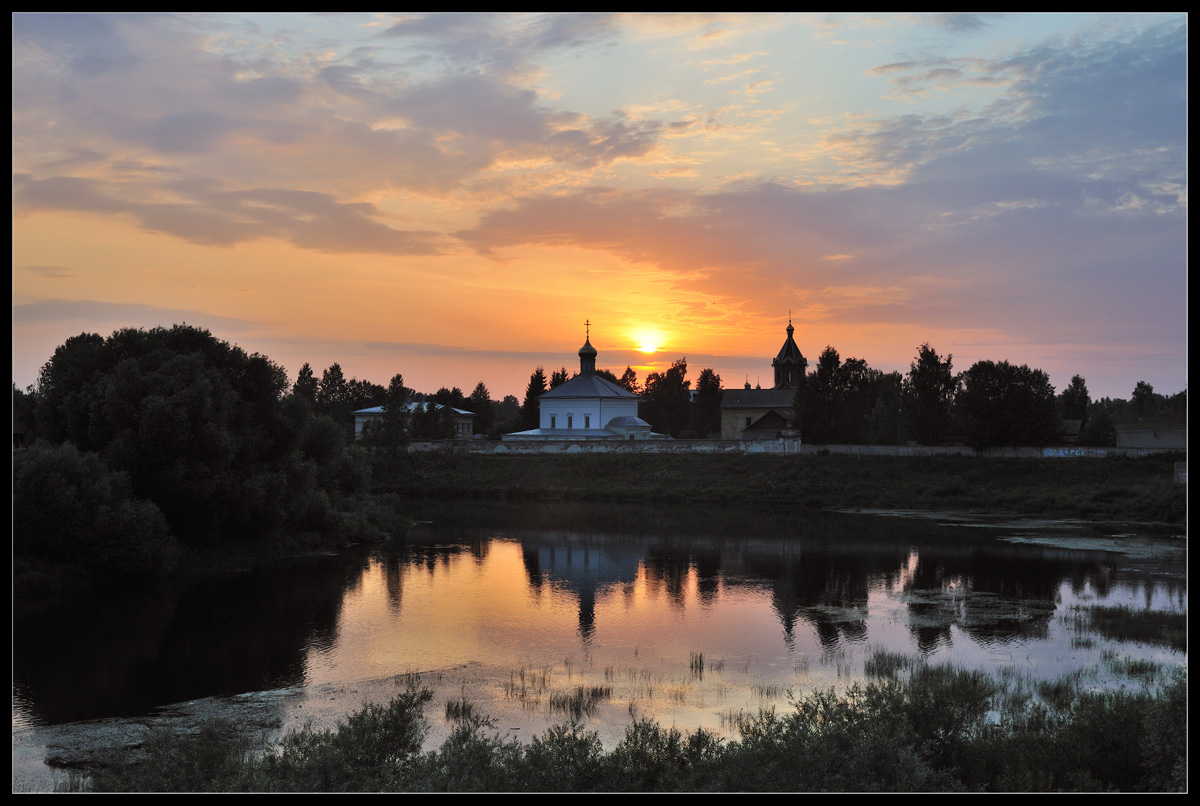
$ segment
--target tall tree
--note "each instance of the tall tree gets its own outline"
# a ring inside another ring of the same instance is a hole
[[[293,394],[306,400],[310,403],[316,404],[318,389],[318,382],[309,363],[305,362],[300,370],[292,389]]]
[[[956,380],[952,372],[952,355],[948,354],[943,360],[927,342],[920,347],[915,361],[911,364],[907,380],[906,403],[917,440],[925,445],[936,444],[942,441],[949,426],[951,408],[956,392]]]
[[[495,419],[492,402],[489,391],[484,383],[480,380],[467,402],[466,407],[476,414],[475,425],[476,433],[488,434]]]
[[[372,456],[377,465],[382,465],[387,469],[394,470],[405,452],[412,429],[411,417],[407,404],[411,391],[404,384],[402,375],[398,373],[392,377],[382,397],[383,416],[368,424],[367,431],[363,436],[364,445],[373,449]]]
[[[538,366],[531,376],[520,411],[521,427],[525,430],[536,429],[539,425],[539,409],[538,398],[547,391],[547,382],[543,366]]]
[[[642,410],[647,414],[645,418],[655,430],[677,437],[684,430],[688,428],[690,397],[690,381],[686,380],[687,369],[686,358],[681,358],[663,373],[650,373],[647,377],[643,398]]]
[[[1145,381],[1138,381],[1132,394],[1131,399],[1132,408],[1136,417],[1140,419],[1152,416],[1155,412],[1155,395],[1153,386]]]
[[[1061,405],[1064,419],[1077,420],[1086,420],[1089,405],[1091,401],[1085,380],[1080,375],[1075,375],[1071,380],[1070,385],[1064,389],[1060,396]]]
[[[549,383],[549,388],[553,389],[565,383],[570,377],[569,372],[566,367],[563,367],[558,370],[553,371]]]
[[[697,392],[694,405],[694,429],[700,437],[705,438],[719,436],[721,425],[720,420],[721,378],[712,368],[705,368],[700,372],[697,382]]]
[[[802,436],[806,441],[818,444],[843,443],[857,443],[863,440],[883,373],[871,368],[863,359],[849,358],[843,364],[837,351],[828,345],[817,361],[815,372],[808,375],[797,390],[794,403]]]
[[[117,331],[108,340],[88,334],[68,340],[41,371],[37,410],[40,436],[54,443],[70,442],[83,452],[97,453],[110,471],[127,474],[133,497],[154,501],[177,538],[191,544],[283,538],[291,540],[337,530],[346,496],[365,490],[368,472],[346,446],[345,429],[327,418],[315,415],[298,398],[281,396],[289,382],[283,370],[263,356],[247,354],[197,328],[180,327]]]
[[[969,444],[978,449],[1000,446],[1041,446],[1056,442],[1059,429],[1055,391],[1044,371],[1023,365],[1017,366],[1005,362],[979,361],[961,376],[962,387],[957,400],[965,421]]]
[[[642,390],[637,378],[637,373],[628,365],[618,382],[622,387],[634,394],[641,394]]]
[[[317,400],[318,404],[327,414],[348,404],[350,399],[349,387],[340,364],[336,362],[325,370],[318,385]]]

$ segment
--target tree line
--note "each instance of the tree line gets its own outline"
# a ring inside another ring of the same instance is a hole
[[[1168,398],[1157,394],[1149,384],[1139,381],[1129,402],[1107,398],[1092,401],[1084,378],[1076,374],[1061,394],[1056,394],[1045,370],[983,359],[957,375],[953,372],[952,355],[941,356],[927,343],[920,346],[907,374],[882,372],[853,357],[842,361],[837,351],[829,345],[819,358],[813,372],[803,376],[794,400],[797,427],[805,441],[817,444],[894,444],[910,440],[929,445],[960,441],[977,449],[1006,446],[1039,446],[1058,442],[1064,420],[1081,421],[1078,444],[1088,446],[1114,446],[1116,424],[1133,422],[1186,423],[1186,390]]]

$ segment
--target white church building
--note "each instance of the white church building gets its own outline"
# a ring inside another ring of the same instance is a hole
[[[591,345],[589,334],[579,352],[580,374],[539,396],[539,428],[503,435],[502,440],[631,440],[662,439],[660,434],[652,434],[650,424],[638,417],[638,396],[596,373],[597,350]]]

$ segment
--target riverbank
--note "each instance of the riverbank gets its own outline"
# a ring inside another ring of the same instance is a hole
[[[464,691],[435,693],[426,682],[440,682],[442,675],[380,681],[382,698],[361,707],[336,723],[314,722],[288,729],[270,744],[236,729],[238,721],[210,717],[191,730],[151,729],[135,747],[99,752],[85,777],[62,779],[61,789],[115,791],[935,791],[1177,791],[1186,789],[1186,671],[1178,669],[1153,689],[1087,692],[1074,677],[1039,681],[1011,675],[991,675],[879,651],[868,660],[867,682],[842,691],[797,692],[789,707],[729,714],[729,735],[630,716],[607,742],[596,729],[595,710],[571,715],[569,705],[556,713],[550,696],[552,727],[522,736],[514,733],[510,720],[479,710]],[[611,686],[578,691],[605,705],[615,695]],[[331,699],[358,698],[359,692],[325,692]],[[427,732],[440,725],[436,742]]]
[[[1173,481],[1174,463],[1186,460],[1186,454],[1159,454],[1143,457],[1009,459],[962,456],[907,457],[826,455],[804,456],[754,455],[478,455],[413,454],[401,472],[376,478],[376,491],[394,491],[408,497],[652,502],[798,506],[807,509],[952,510],[983,514],[1073,518],[1096,522],[1139,522],[1186,528],[1187,487]]]

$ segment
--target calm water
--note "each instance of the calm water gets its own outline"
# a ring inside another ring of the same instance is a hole
[[[182,586],[120,591],[56,610],[14,616],[13,727],[142,713],[157,706],[209,696],[327,683],[345,683],[476,662],[514,670],[543,669],[570,680],[599,681],[640,674],[659,685],[658,709],[685,706],[701,654],[711,690],[685,707],[706,708],[735,691],[758,692],[852,680],[861,675],[863,660],[879,648],[993,670],[1007,668],[1046,678],[1081,668],[1105,686],[1105,663],[1115,655],[1179,665],[1186,658],[1165,648],[1112,643],[1081,633],[1072,616],[1078,606],[1120,604],[1187,612],[1186,558],[1182,547],[1146,560],[1090,549],[1082,531],[1061,533],[1054,545],[1018,541],[1056,537],[1052,526],[972,528],[890,517],[604,505],[477,505],[438,503],[418,513],[429,521],[396,546],[295,561]]]

